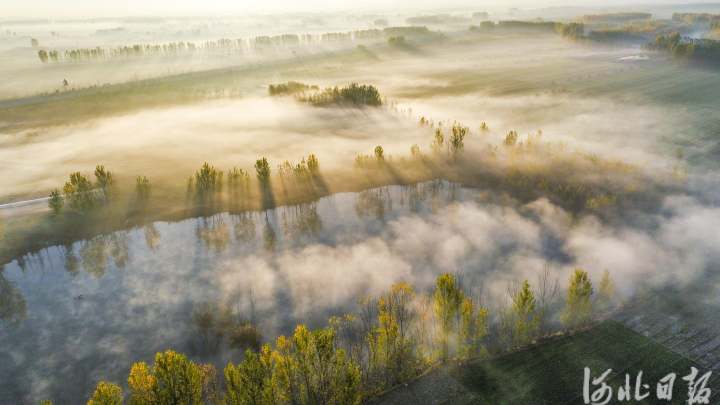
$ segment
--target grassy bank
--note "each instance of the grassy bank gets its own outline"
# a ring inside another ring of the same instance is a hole
[[[650,395],[645,403],[655,403],[655,385],[659,379],[671,372],[678,373],[673,392],[673,403],[683,403],[687,396],[687,385],[680,378],[688,374],[692,366],[700,368],[697,364],[632,331],[613,321],[605,321],[591,329],[573,335],[556,337],[519,351],[487,360],[472,361],[465,364],[455,364],[439,368],[404,387],[379,398],[376,403],[385,405],[411,403],[418,404],[442,403],[465,404],[475,403],[510,404],[574,404],[583,403],[583,367],[591,367],[593,379],[608,369],[614,370],[606,381],[616,391],[624,382],[626,372],[630,375],[633,385],[638,372],[643,371],[643,383],[650,384]],[[711,378],[710,383],[715,393],[718,386],[717,382]]]

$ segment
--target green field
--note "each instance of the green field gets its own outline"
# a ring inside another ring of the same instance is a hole
[[[634,401],[622,403],[666,403],[657,401],[655,393],[657,381],[668,373],[675,372],[677,376],[674,386],[672,403],[684,403],[687,398],[687,383],[681,378],[689,373],[691,365],[700,368],[697,364],[626,328],[622,324],[612,321],[606,321],[589,330],[574,335],[556,338],[530,348],[484,361],[475,361],[467,364],[438,369],[403,388],[390,393],[380,400],[380,404],[427,403],[470,404],[583,404],[583,377],[584,367],[591,367],[593,379],[598,377],[609,368],[613,370],[607,382],[613,389],[615,400],[610,403],[617,403],[617,390],[624,382],[626,373],[630,374],[633,391],[636,376],[643,370],[642,382],[650,385],[650,396],[643,402]],[[714,399],[719,388],[717,377],[712,375],[710,381]]]

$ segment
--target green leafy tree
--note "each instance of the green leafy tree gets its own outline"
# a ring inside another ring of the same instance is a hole
[[[309,171],[312,176],[315,176],[319,175],[319,163],[318,159],[315,154],[310,154],[307,159],[307,167]]]
[[[104,381],[100,381],[95,390],[87,405],[122,405],[123,399],[122,389],[117,385]]]
[[[361,377],[359,368],[355,363],[348,359],[343,350],[336,347],[336,331],[332,328],[328,328],[310,331],[303,325],[298,325],[291,338],[279,337],[276,344],[276,350],[274,354],[276,369],[274,376],[275,385],[280,391],[285,403],[300,404],[330,404],[334,405],[351,404],[360,404],[362,398],[360,388]]]
[[[87,211],[94,207],[96,203],[96,196],[95,196],[92,184],[87,177],[78,172],[70,174],[70,178],[63,187],[63,192],[65,200],[68,201],[70,207],[75,210],[83,212],[83,211]]]
[[[182,354],[169,350],[155,355],[155,362],[151,369],[144,363],[137,363],[132,367],[128,381],[131,392],[131,403],[136,404],[149,403],[164,405],[183,404],[191,405],[202,403],[203,389],[203,371],[198,365],[189,360]]]
[[[230,363],[226,367],[224,371],[226,386],[226,390],[225,403],[229,405],[249,405],[274,404],[279,399],[275,389],[273,378],[273,359],[271,349],[269,345],[264,345],[260,353],[249,350],[246,351],[244,360],[236,366]]]
[[[132,365],[128,379],[128,386],[130,390],[129,403],[131,405],[140,405],[156,403],[157,402],[156,393],[157,381],[151,370],[146,363],[142,362],[141,362]]]
[[[445,142],[444,135],[441,128],[437,128],[435,131],[433,141],[431,145],[431,149],[435,154],[439,154],[443,152]]]
[[[570,278],[567,294],[566,306],[561,318],[564,324],[570,329],[586,325],[590,322],[592,314],[592,304],[591,297],[593,293],[593,288],[587,272],[579,268],[573,272]]]
[[[528,281],[525,279],[520,288],[511,294],[512,304],[513,334],[513,341],[514,345],[519,346],[527,344],[536,337],[540,326],[540,317],[537,310],[536,304],[535,295]]]
[[[441,352],[440,357],[445,361],[449,356],[449,342],[450,336],[455,330],[461,303],[465,297],[458,285],[455,277],[450,274],[446,273],[439,276],[436,280],[436,285],[433,297],[434,299],[434,309],[436,318],[440,325],[440,344]]]
[[[148,202],[150,198],[151,187],[150,182],[148,178],[144,176],[139,176],[136,178],[135,195],[136,201],[142,204],[144,204]]]
[[[54,215],[58,215],[61,212],[64,205],[64,200],[59,190],[55,188],[50,194],[48,202],[48,206],[52,211]]]
[[[598,307],[603,310],[609,309],[612,305],[615,295],[615,282],[611,279],[609,271],[605,270],[602,277],[599,285],[597,301]]]
[[[452,127],[452,134],[450,140],[450,145],[451,151],[455,154],[461,152],[464,148],[464,140],[469,132],[469,128],[462,125],[456,122]]]
[[[270,179],[271,171],[269,163],[267,159],[263,157],[263,158],[256,160],[255,166],[257,178],[261,185],[265,186],[269,183]]]
[[[200,202],[212,202],[217,195],[222,192],[223,176],[223,172],[205,162],[199,170],[195,174],[191,182],[189,182],[189,190],[195,193],[195,198]]]
[[[391,386],[410,377],[409,372],[415,368],[416,359],[410,334],[410,328],[415,316],[412,306],[412,302],[415,296],[413,289],[406,283],[397,283],[391,287],[390,291],[378,299],[378,325],[368,338],[371,354],[371,369],[380,376],[385,386]]]
[[[507,146],[511,147],[516,145],[518,141],[519,137],[517,132],[513,130],[512,130],[510,131],[509,131],[504,140],[504,145]]]
[[[460,310],[459,350],[461,356],[466,358],[471,357],[480,353],[482,348],[482,341],[488,332],[488,312],[486,308],[476,306],[471,298],[467,297],[463,300]]]
[[[379,145],[375,147],[374,152],[375,157],[377,161],[377,162],[381,163],[384,162],[384,151],[382,147],[382,146]]]
[[[103,192],[104,198],[110,198],[111,190],[114,184],[114,178],[111,172],[105,169],[105,167],[101,165],[97,165],[94,173],[96,180],[96,187]]]

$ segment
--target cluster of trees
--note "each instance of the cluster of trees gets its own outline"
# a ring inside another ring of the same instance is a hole
[[[565,38],[574,39],[580,39],[584,38],[585,34],[585,26],[581,23],[572,22],[570,23],[558,23],[555,25],[555,29],[558,34]]]
[[[433,292],[419,295],[408,283],[398,282],[380,297],[359,299],[357,313],[330,318],[328,327],[313,330],[299,324],[291,336],[280,336],[275,341],[247,351],[239,364],[228,363],[222,372],[222,383],[212,365],[198,364],[171,350],[156,354],[154,364],[136,363],[132,366],[127,380],[129,404],[181,404],[219,403],[245,405],[282,404],[359,404],[363,399],[415,377],[437,362],[489,356],[491,349],[498,353],[524,346],[551,332],[546,327],[558,291],[557,283],[542,285],[536,292],[527,280],[509,290],[510,305],[499,311],[497,324],[493,325],[488,309],[477,298],[467,294],[458,278],[450,273],[437,276]],[[612,304],[614,285],[606,271],[596,292],[586,271],[577,268],[571,275],[560,314],[561,322],[568,331],[591,325],[595,311],[608,309]],[[121,386],[101,380],[88,404],[123,404],[125,399]],[[494,336],[498,340],[492,349]]]
[[[412,17],[407,18],[406,22],[411,25],[450,25],[465,24],[470,20],[466,17],[460,16],[455,16],[447,14],[436,14],[434,15],[428,15]]]
[[[621,12],[617,13],[610,13],[590,15],[584,15],[581,19],[583,23],[590,24],[599,24],[622,23],[641,20],[647,20],[652,18],[652,14],[643,12]]]
[[[613,43],[624,42],[628,43],[629,42],[640,44],[642,44],[652,37],[654,30],[652,27],[648,27],[649,32],[640,32],[633,27],[621,27],[623,28],[603,29],[594,29],[587,34],[586,39],[597,42]]]
[[[653,42],[646,44],[645,49],[669,52],[673,57],[685,59],[691,59],[703,62],[716,63],[720,63],[720,41],[708,39],[698,39],[682,37],[677,31],[666,35],[658,35]]]
[[[489,157],[498,164],[504,167],[502,171],[475,169],[481,170],[486,181],[481,183],[496,188],[506,188],[515,196],[524,200],[530,200],[544,195],[565,208],[577,212],[586,209],[598,210],[615,204],[618,200],[618,196],[612,184],[604,184],[589,182],[584,179],[573,179],[569,176],[558,177],[553,167],[564,167],[569,164],[579,168],[589,162],[593,167],[588,170],[617,171],[625,174],[633,171],[632,167],[619,161],[601,159],[596,156],[579,153],[566,153],[562,144],[556,145],[543,143],[542,131],[529,134],[522,140],[517,131],[510,130],[501,143],[502,149],[488,144],[487,152]],[[459,154],[464,150],[464,140],[470,130],[457,122],[453,122],[448,135],[443,130],[443,122],[437,123],[423,116],[419,120],[419,126],[433,129],[433,139],[430,145],[433,158],[439,162],[450,163],[454,166],[458,164],[467,167],[473,164]],[[355,167],[372,168],[377,166],[371,156],[360,155],[356,158]],[[415,144],[411,150],[411,160],[400,159],[400,163],[421,162],[426,159]],[[535,162],[539,159],[547,164],[541,165],[523,163],[523,156]],[[480,134],[488,130],[487,124],[483,122],[480,126]],[[509,158],[501,162],[496,159],[502,154]],[[454,180],[464,182],[473,180]]]
[[[45,50],[39,50],[38,52],[38,56],[41,61],[41,62],[46,63],[51,61],[54,62],[58,62],[59,60],[59,55],[58,51],[54,50],[47,51]]]
[[[316,85],[310,85],[299,82],[293,81],[289,81],[285,83],[275,84],[270,84],[268,88],[269,95],[273,96],[288,95],[293,95],[298,93],[302,93],[308,91],[318,91],[319,87]]]
[[[394,46],[401,46],[406,44],[405,37],[403,36],[391,36],[393,37],[389,37],[387,41],[389,45]]]
[[[645,23],[642,27],[633,24],[610,28],[605,27],[601,28],[587,29],[589,22],[582,20],[585,22],[571,22],[567,23],[547,21],[500,21],[496,23],[491,21],[482,21],[479,26],[471,26],[469,31],[482,32],[488,32],[493,30],[502,29],[527,32],[554,32],[563,37],[575,40],[589,40],[601,42],[639,42],[643,43],[649,40],[647,36],[657,31],[658,27],[652,24]],[[591,19],[600,16],[585,16]]]
[[[709,25],[720,22],[720,14],[700,13],[676,13],[678,12],[672,14],[672,20],[677,22],[681,22],[692,25],[699,24]]]
[[[382,105],[382,99],[377,88],[371,85],[360,85],[356,83],[351,83],[350,86],[327,88],[320,92],[311,94],[298,96],[298,100],[317,106],[329,106],[333,105],[358,107],[365,106],[377,107]]]
[[[355,156],[354,167],[364,169],[373,168],[381,168],[386,164],[384,150],[382,146],[379,145],[375,147],[372,155],[359,154]]]
[[[688,58],[693,56],[695,49],[694,43],[690,40],[682,38],[678,32],[674,32],[666,35],[658,35],[653,42],[646,44],[645,49],[666,51],[670,53],[675,57],[684,58]]]
[[[206,162],[194,175],[188,178],[186,192],[188,201],[199,207],[209,207],[216,206],[223,201],[223,196],[227,196],[232,207],[238,208],[247,201],[252,192],[250,188],[251,180],[250,173],[244,169],[235,167],[229,170],[226,181],[224,172]],[[314,193],[314,188],[321,182],[319,161],[316,155],[311,154],[296,164],[286,161],[277,166],[277,172],[285,197],[289,200],[293,199],[290,193],[302,194]],[[264,207],[268,208],[274,205],[274,197],[272,193],[272,171],[269,161],[263,157],[256,161],[254,168]],[[225,182],[227,182],[227,192],[225,192]]]
[[[413,36],[425,37],[434,35],[433,31],[424,26],[398,26],[394,27],[388,27],[383,29],[383,33],[388,37],[396,36],[415,37]]]
[[[489,21],[482,21],[479,26],[471,26],[470,31],[477,31],[500,30],[511,31],[534,32],[555,32],[556,23],[549,21],[531,21],[509,20],[502,20],[497,22]]]
[[[75,212],[84,213],[88,212],[97,206],[111,198],[115,183],[114,178],[111,172],[105,169],[103,165],[98,165],[94,171],[95,181],[94,183],[86,176],[79,172],[70,174],[69,179],[64,185],[61,191],[57,189],[52,190],[49,197],[48,205],[54,214],[60,214],[66,205]]]

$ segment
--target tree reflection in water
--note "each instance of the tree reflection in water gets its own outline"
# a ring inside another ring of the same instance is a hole
[[[0,320],[11,324],[15,324],[19,323],[26,318],[27,312],[25,299],[20,291],[9,281],[5,278],[2,271],[0,271]]]
[[[227,225],[222,215],[214,215],[214,216],[198,219],[197,224],[196,233],[198,238],[203,241],[208,248],[219,253],[223,251],[228,247],[230,240],[230,233]]]

